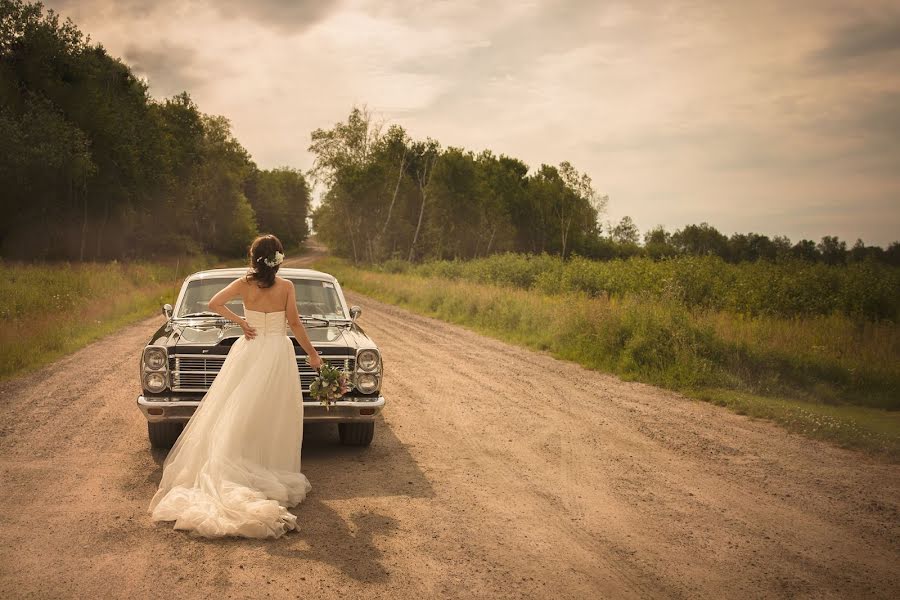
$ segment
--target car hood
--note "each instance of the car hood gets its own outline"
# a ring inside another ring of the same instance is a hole
[[[151,344],[181,349],[196,347],[208,348],[217,347],[229,348],[237,339],[243,336],[243,332],[238,325],[221,325],[214,322],[177,323],[170,326],[166,323],[155,333]],[[306,326],[306,333],[317,350],[330,349],[356,349],[373,346],[367,337],[355,326]],[[288,328],[288,336],[299,349],[299,345],[294,339],[293,333]]]

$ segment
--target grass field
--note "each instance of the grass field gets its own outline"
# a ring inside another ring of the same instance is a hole
[[[657,261],[646,258],[600,261],[575,256],[565,261],[554,255],[504,253],[467,261],[433,261],[417,264],[395,259],[373,267],[377,270],[538,290],[547,294],[576,291],[590,295],[619,297],[633,295],[677,303],[687,307],[723,311],[737,314],[787,317],[840,314],[859,319],[900,321],[900,268],[872,261],[833,265],[796,260],[729,263],[715,256],[687,256]]]
[[[197,257],[169,262],[51,263],[23,263],[0,261],[0,295],[4,300],[0,310],[3,325],[0,329],[0,380],[35,369],[83,346],[127,324],[158,313],[162,304],[173,302],[185,275],[209,266],[215,261],[215,257]]]
[[[4,298],[0,310],[0,381],[40,367],[82,347],[130,323],[159,313],[164,303],[174,303],[184,277],[202,269],[217,267],[244,267],[248,261],[243,257],[223,258],[210,255],[177,257],[167,261],[89,262],[44,262],[34,263],[0,260],[0,297]],[[289,256],[300,256],[307,252],[305,243],[285,248]]]
[[[316,266],[339,277],[345,287],[418,312],[473,328],[479,332],[529,347],[550,351],[556,356],[629,379],[655,384],[753,416],[770,419],[795,432],[898,459],[900,450],[900,328],[890,321],[860,319],[840,312],[789,317],[739,313],[687,305],[655,294],[596,295],[583,291],[543,292],[539,286],[528,290],[516,284],[475,283],[460,276],[451,278],[430,274],[427,267],[401,272],[374,271],[355,267],[340,259],[325,259]]]

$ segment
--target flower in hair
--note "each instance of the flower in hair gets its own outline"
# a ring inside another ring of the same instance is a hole
[[[274,255],[274,259],[270,259],[266,257],[261,256],[257,258],[257,262],[264,261],[269,267],[273,267],[278,265],[282,262],[284,258],[284,254],[278,251],[276,251]]]

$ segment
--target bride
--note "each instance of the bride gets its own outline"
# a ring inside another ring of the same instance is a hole
[[[303,405],[294,347],[286,332],[286,322],[309,357],[310,366],[318,370],[323,362],[309,339],[298,315],[294,285],[275,275],[283,258],[283,246],[275,235],[261,235],[250,246],[250,269],[246,275],[232,282],[209,300],[209,309],[239,324],[245,333],[232,346],[216,378],[164,461],[162,479],[149,507],[152,521],[175,521],[174,529],[189,530],[194,535],[207,537],[238,536],[254,538],[276,538],[297,527],[297,517],[286,509],[302,502],[312,485],[300,470],[301,460]],[[228,309],[224,303],[238,295],[243,301],[246,320]]]

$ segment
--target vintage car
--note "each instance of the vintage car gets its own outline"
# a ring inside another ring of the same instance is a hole
[[[186,278],[174,306],[167,304],[162,307],[166,321],[153,335],[140,356],[139,371],[142,392],[137,399],[137,404],[147,420],[150,444],[157,448],[170,448],[200,403],[222,365],[233,343],[243,335],[242,328],[208,309],[210,297],[247,272],[244,268],[202,270]],[[341,443],[349,445],[369,445],[373,439],[375,420],[386,402],[381,393],[382,361],[378,348],[356,321],[362,310],[356,306],[348,307],[341,288],[335,277],[320,271],[295,268],[281,268],[278,275],[293,282],[296,292],[297,308],[311,341],[324,361],[334,366],[347,369],[351,374],[351,389],[328,410],[309,396],[309,387],[316,374],[306,360],[306,353],[287,329],[295,348],[299,377],[303,394],[304,422],[336,422]],[[226,305],[238,315],[243,315],[243,304],[238,297]]]

